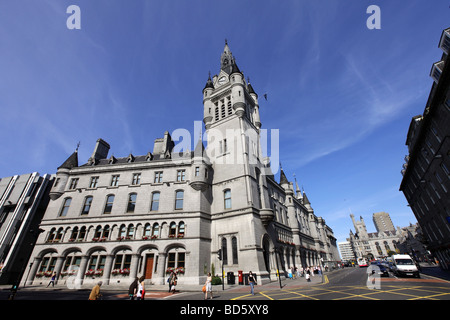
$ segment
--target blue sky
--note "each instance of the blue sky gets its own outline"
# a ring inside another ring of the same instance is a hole
[[[202,93],[209,72],[218,74],[225,37],[241,69],[259,95],[268,93],[268,100],[260,99],[261,122],[264,129],[280,129],[280,160],[289,180],[296,178],[307,194],[317,215],[325,219],[339,241],[344,241],[352,227],[349,211],[365,219],[369,232],[374,231],[372,212],[388,211],[395,225],[402,227],[416,221],[402,193],[398,191],[402,176],[400,172],[406,153],[406,135],[411,117],[422,113],[432,84],[429,74],[431,67],[442,55],[438,43],[442,30],[450,26],[450,2],[442,0],[424,1],[351,0],[294,1],[140,0],[39,0],[3,0],[0,4],[0,111],[2,134],[0,145],[0,177],[32,172],[51,173],[73,152],[80,140],[79,162],[86,163],[98,138],[108,141],[115,156],[142,155],[153,149],[153,140],[181,127],[193,131],[194,121],[201,121],[203,116]],[[369,30],[366,25],[368,5],[378,5],[381,10],[381,30]],[[81,10],[81,30],[68,30],[66,8],[77,4]]]

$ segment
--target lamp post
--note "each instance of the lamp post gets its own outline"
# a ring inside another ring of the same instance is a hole
[[[278,258],[278,256],[277,258],[279,252],[278,248],[276,248],[274,249],[275,255],[276,264],[277,270],[277,275],[278,275],[280,290],[282,287],[281,280],[279,271]]]

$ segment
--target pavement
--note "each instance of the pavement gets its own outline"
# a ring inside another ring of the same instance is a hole
[[[283,278],[281,280],[281,285],[279,280],[273,281],[263,284],[259,284],[255,287],[258,291],[277,290],[281,288],[286,289],[302,286],[312,286],[324,283],[328,283],[328,275],[338,272],[344,269],[336,269],[324,273],[323,278],[321,274],[316,274],[312,276],[310,282],[306,281],[305,277],[296,277],[295,279]],[[433,277],[450,281],[450,270],[444,270],[436,265],[430,265],[427,263],[420,263],[421,273]],[[201,292],[203,285],[197,285],[179,284],[175,287],[177,292]],[[103,291],[121,291],[127,293],[128,291],[129,284],[116,284],[112,285],[103,285],[101,289]],[[249,291],[249,285],[227,284],[226,278],[223,286],[223,290],[236,291]],[[145,286],[147,292],[168,292],[168,285],[161,285],[149,284]],[[47,283],[42,285],[22,286],[18,290],[43,290],[47,289]],[[87,285],[83,285],[77,290],[91,290],[94,284],[89,284]],[[67,290],[67,286],[63,284],[56,284],[54,289]],[[0,285],[0,290],[10,290],[12,286],[10,285]],[[212,287],[214,291],[222,291],[222,285],[216,285]]]
[[[283,278],[281,280],[281,287],[284,288],[303,286],[308,286],[320,284],[327,279],[325,275],[329,274],[333,272],[338,272],[335,269],[334,271],[326,272],[322,278],[322,274],[316,274],[311,277],[311,281],[308,282],[305,277],[296,277],[295,279]],[[33,291],[50,289],[69,290],[65,284],[55,284],[54,288],[50,286],[47,289],[48,280],[41,285],[29,285],[25,287],[21,286],[18,290],[24,290]],[[176,287],[176,292],[201,292],[203,285],[178,284]],[[128,292],[129,284],[115,284],[111,285],[103,285],[101,288],[102,291],[122,291],[126,293]],[[280,281],[276,280],[268,283],[255,285],[255,289],[262,290],[280,289]],[[249,285],[227,284],[226,278],[223,286],[223,290],[241,291],[249,291]],[[168,284],[163,285],[146,284],[146,292],[168,292]],[[77,290],[91,290],[94,284],[81,285],[81,287]],[[10,285],[0,285],[0,290],[10,290],[12,286]],[[222,284],[213,286],[213,291],[222,291]]]

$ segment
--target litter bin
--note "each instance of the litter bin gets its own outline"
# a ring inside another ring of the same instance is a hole
[[[231,285],[235,284],[235,277],[233,272],[227,272],[227,284]]]
[[[244,271],[240,270],[238,272],[238,281],[239,285],[243,285],[243,272]]]

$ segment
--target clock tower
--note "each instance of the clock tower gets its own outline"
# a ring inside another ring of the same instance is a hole
[[[206,152],[212,166],[212,179],[211,228],[216,231],[211,244],[212,253],[220,249],[225,252],[224,243],[230,242],[234,239],[239,239],[242,248],[239,248],[240,261],[245,261],[245,269],[254,270],[264,273],[264,260],[261,250],[261,236],[269,222],[273,219],[273,212],[271,208],[266,179],[264,175],[268,168],[263,163],[260,142],[260,135],[261,123],[259,113],[258,95],[239,69],[227,42],[220,58],[220,72],[213,77],[209,76],[203,91],[204,116],[205,132],[207,143]],[[231,250],[228,256],[232,255]]]

